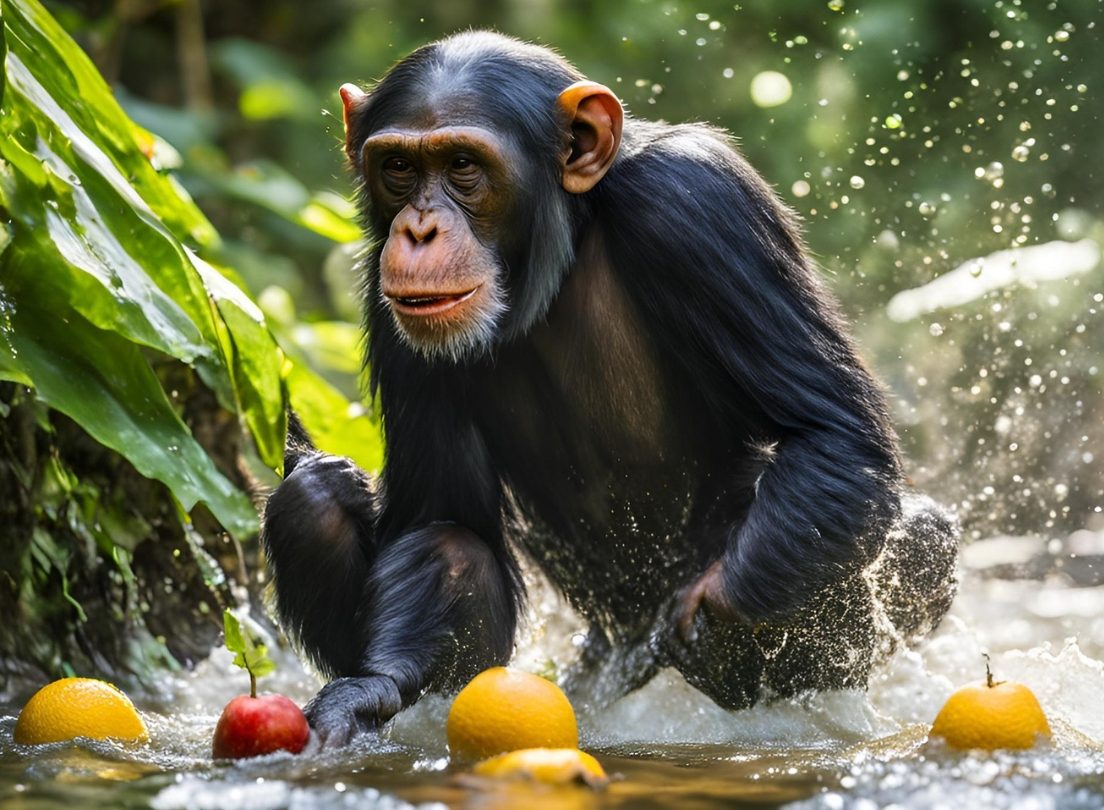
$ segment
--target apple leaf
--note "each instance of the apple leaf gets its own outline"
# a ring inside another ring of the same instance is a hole
[[[268,657],[266,646],[242,627],[239,621],[227,608],[224,612],[224,623],[225,643],[228,650],[236,655],[233,660],[234,665],[245,669],[250,677],[252,697],[256,697],[256,679],[269,674],[275,670],[275,663]]]

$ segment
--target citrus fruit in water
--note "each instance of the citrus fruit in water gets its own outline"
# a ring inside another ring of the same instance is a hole
[[[447,737],[450,750],[455,757],[478,759],[525,748],[578,748],[578,732],[575,715],[570,703],[560,688],[551,682],[538,676],[501,667],[495,667],[480,673],[457,695],[450,709],[447,721]]]
[[[958,749],[1026,749],[1032,747],[1040,736],[1048,738],[1052,735],[1049,724],[1037,699],[1026,685],[1010,682],[995,682],[990,673],[985,681],[964,686],[953,693],[938,714],[931,729],[931,736],[943,738],[950,747]]]
[[[14,731],[14,742],[21,744],[37,744],[64,741],[79,737],[99,739],[110,738],[125,741],[143,741],[148,739],[148,733],[144,723],[127,696],[115,686],[104,681],[86,678],[65,678],[46,685],[33,695],[20,713]]]
[[[477,775],[503,779],[523,779],[550,784],[581,782],[595,788],[608,783],[608,777],[600,764],[593,756],[573,748],[532,748],[513,751],[480,762],[473,769]]]

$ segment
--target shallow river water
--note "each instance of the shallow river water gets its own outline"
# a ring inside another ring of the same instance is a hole
[[[11,741],[17,707],[0,707],[0,807],[11,808],[103,807],[177,809],[362,808],[654,808],[788,807],[801,808],[1104,808],[1104,587],[1074,588],[1056,581],[996,580],[967,573],[954,607],[935,635],[919,649],[899,653],[877,673],[868,691],[833,693],[732,713],[724,712],[669,672],[595,716],[581,716],[582,747],[597,755],[614,779],[606,790],[480,784],[449,765],[444,733],[447,700],[429,697],[399,717],[381,736],[339,753],[282,754],[234,764],[212,764],[209,751],[214,724],[223,705],[248,684],[221,650],[192,672],[167,678],[155,694],[134,696],[150,727],[151,743],[130,749],[103,743],[22,747]],[[1036,692],[1055,729],[1054,743],[1023,754],[958,755],[926,741],[927,727],[953,688],[984,676],[983,652],[990,652],[997,677],[1025,682]],[[556,605],[538,604],[516,663],[530,669],[565,647]],[[318,684],[286,653],[277,674],[261,682],[262,691],[280,691],[303,703]]]

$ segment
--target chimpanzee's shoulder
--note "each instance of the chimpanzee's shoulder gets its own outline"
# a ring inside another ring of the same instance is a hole
[[[671,196],[724,197],[752,188],[761,193],[766,184],[739,151],[733,137],[725,130],[702,123],[673,124],[627,119],[620,154],[611,172],[614,185],[642,200],[669,201]]]

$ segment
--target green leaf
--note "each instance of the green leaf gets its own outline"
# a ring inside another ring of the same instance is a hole
[[[224,629],[226,648],[235,655],[233,664],[247,671],[251,680],[251,695],[256,696],[256,679],[269,674],[275,670],[275,665],[267,655],[266,646],[258,642],[241,624],[229,609],[224,609]]]
[[[217,236],[210,223],[172,180],[159,174],[141,148],[148,145],[148,135],[133,125],[113,97],[112,91],[89,58],[36,0],[4,0],[3,21],[8,52],[8,91],[13,83],[12,56],[36,77],[36,84],[49,92],[37,93],[29,99],[30,105],[43,111],[83,157],[127,199],[139,198],[135,208],[147,208],[179,239],[205,245],[217,243]],[[5,108],[14,106],[6,90],[4,98]]]
[[[319,449],[326,452],[350,457],[366,471],[377,471],[382,467],[384,448],[382,435],[378,425],[369,418],[362,406],[350,402],[336,389],[303,363],[289,362],[290,368],[287,375],[287,383],[291,405]]]
[[[114,333],[100,329],[71,312],[56,297],[57,291],[45,287],[41,298],[19,297],[10,312],[10,327],[0,345],[0,377],[17,381],[32,380],[40,398],[49,406],[71,417],[98,441],[125,456],[141,474],[164,482],[187,510],[202,500],[228,531],[242,538],[257,531],[257,514],[248,498],[220,473],[176,413],[141,350]]]
[[[224,609],[224,625],[225,645],[228,651],[237,654],[244,654],[245,648],[245,640],[243,636],[240,624],[238,620],[229,609]]]
[[[229,360],[231,377],[238,400],[238,408],[251,432],[261,459],[269,468],[277,469],[282,463],[286,425],[286,406],[282,376],[283,355],[267,327],[263,313],[242,291],[223,276],[214,267],[193,256],[193,261],[226,328],[219,333],[223,344],[223,355]]]
[[[223,166],[193,164],[189,167],[220,193],[265,209],[291,222],[336,242],[353,242],[363,235],[354,221],[355,211],[352,205],[337,195],[330,193],[313,193],[300,181],[281,167],[269,161],[258,160],[242,164],[229,171]]]

